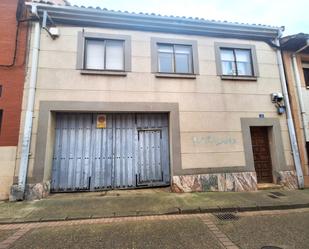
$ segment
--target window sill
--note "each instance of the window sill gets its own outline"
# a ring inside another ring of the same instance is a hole
[[[155,73],[155,77],[160,78],[177,78],[192,79],[196,79],[196,75],[194,74],[176,74],[160,73]]]
[[[127,76],[127,72],[121,71],[108,71],[92,70],[81,70],[80,73],[84,75],[100,75],[117,76]]]
[[[255,76],[233,76],[221,75],[221,79],[224,80],[235,80],[250,81],[257,81],[257,77]]]

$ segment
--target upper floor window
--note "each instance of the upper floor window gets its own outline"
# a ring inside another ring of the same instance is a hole
[[[185,77],[198,74],[198,64],[197,45],[196,41],[182,40],[174,39],[152,38],[152,71],[157,74],[158,77]]]
[[[222,75],[244,76],[253,76],[251,50],[245,49],[222,48],[221,48],[220,49],[221,63],[222,71]]]
[[[220,43],[215,43],[216,51],[217,74],[221,76],[224,80],[225,78],[230,79],[248,79],[253,78],[255,79],[258,75],[257,63],[256,59],[255,48],[254,46],[246,45],[240,45]]]
[[[302,64],[303,68],[304,78],[306,87],[309,88],[309,63],[307,62],[303,62]]]
[[[93,73],[97,74],[114,73],[123,73],[131,70],[131,42],[129,36],[119,35],[103,34],[99,33],[79,32],[77,58],[77,68],[82,70],[81,73]]]
[[[85,61],[84,68],[92,70],[115,70],[124,71],[124,41],[116,40],[104,40],[86,39],[86,48],[84,52]]]
[[[192,53],[192,46],[188,45],[163,44],[157,44],[158,52],[158,72],[165,73],[176,73],[191,74],[193,73],[193,69],[192,60],[193,62]]]

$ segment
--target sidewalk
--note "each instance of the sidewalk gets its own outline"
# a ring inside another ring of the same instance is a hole
[[[265,191],[234,193],[236,192],[215,192],[193,193],[171,193],[166,189],[145,189],[143,190],[119,190],[104,192],[63,194],[54,194],[43,200],[27,202],[14,202],[16,203],[4,202],[0,202],[0,224],[9,223],[70,220],[109,217],[116,217],[188,213],[199,213],[229,211],[247,211],[285,209],[300,208],[309,207],[309,189],[305,190],[286,191],[280,190],[269,190]]]

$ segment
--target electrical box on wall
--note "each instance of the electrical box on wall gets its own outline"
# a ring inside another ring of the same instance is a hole
[[[280,115],[285,113],[285,107],[284,106],[280,106],[278,107],[277,108],[277,113]]]
[[[277,113],[280,115],[284,114],[285,112],[285,106],[283,102],[284,102],[284,98],[282,93],[278,92],[274,93],[271,93],[271,102],[274,103],[277,109]]]
[[[272,103],[277,103],[283,101],[283,97],[282,93],[272,93],[271,95],[271,99]]]
[[[50,35],[54,38],[56,38],[60,36],[60,32],[58,28],[54,27],[50,27],[49,30]]]

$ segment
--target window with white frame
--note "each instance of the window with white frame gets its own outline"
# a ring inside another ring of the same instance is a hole
[[[193,72],[193,65],[192,60],[193,62],[192,53],[192,46],[188,45],[165,44],[163,44],[159,43],[158,45],[157,43],[158,55],[158,72],[163,73],[171,73],[188,74],[192,74]]]
[[[221,62],[222,71],[222,75],[244,76],[253,76],[252,63],[251,50],[247,49],[242,49],[224,48],[220,48]]]
[[[222,76],[222,78],[226,77],[230,79],[233,78],[237,79],[242,78],[255,78],[258,76],[258,72],[256,56],[255,47],[251,45],[243,45],[220,43],[215,43],[216,51],[216,55],[217,73]]]
[[[191,40],[177,39],[161,38],[151,37],[151,52],[152,72],[156,74],[156,77],[174,77],[195,78],[199,72],[198,63],[198,56],[197,41]]]
[[[81,69],[81,73],[96,73],[103,74],[111,72],[118,73],[123,73],[131,71],[131,40],[129,36],[123,35],[106,34],[98,33],[82,32],[77,33],[79,37],[78,41],[77,62],[77,69]]]
[[[84,58],[86,59],[84,63],[85,69],[94,70],[115,70],[124,71],[124,41],[118,40],[108,40],[90,39],[86,39],[85,54]]]

